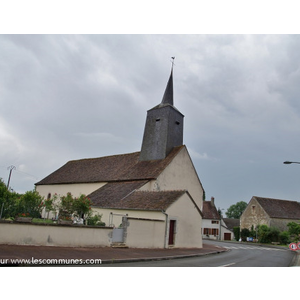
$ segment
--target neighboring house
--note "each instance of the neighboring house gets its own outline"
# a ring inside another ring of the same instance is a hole
[[[49,197],[56,193],[61,196],[71,192],[75,197],[84,194],[89,196],[93,204],[93,211],[102,214],[102,220],[106,225],[122,229],[119,237],[112,240],[116,242],[121,242],[132,247],[202,247],[202,238],[201,234],[202,222],[202,212],[203,188],[186,147],[183,143],[183,116],[173,105],[173,69],[172,71],[163,98],[160,104],[148,111],[141,151],[133,153],[94,158],[69,161],[63,166],[36,184],[37,191],[44,197]]]
[[[295,201],[275,199],[253,196],[242,215],[240,219],[240,225],[241,229],[248,228],[249,230],[254,229],[259,225],[266,225],[270,227],[277,227],[279,230],[284,231],[288,229],[287,224],[290,222],[300,222],[300,203]]]
[[[234,240],[235,239],[234,234],[234,227],[239,227],[240,225],[240,219],[224,218],[222,219],[225,224],[225,225],[227,229],[230,233],[230,238],[229,238],[229,234],[227,234],[228,238],[226,239],[230,240],[228,239]]]
[[[203,206],[202,215],[203,213],[202,222],[203,226],[202,233],[203,238],[215,239],[222,240],[233,240],[234,238],[233,230],[228,228],[227,224],[226,223],[223,218],[221,218],[216,208],[214,201],[214,196],[213,198],[212,196],[211,201],[203,201]]]

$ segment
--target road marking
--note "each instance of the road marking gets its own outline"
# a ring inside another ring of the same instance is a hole
[[[232,263],[228,264],[219,266],[220,267],[227,267],[235,264],[236,263]]]
[[[256,247],[252,246],[250,247],[242,246],[238,247],[230,246],[224,246],[224,248],[230,249],[247,250],[259,250],[276,251],[287,251],[284,249],[273,248],[261,247]]]

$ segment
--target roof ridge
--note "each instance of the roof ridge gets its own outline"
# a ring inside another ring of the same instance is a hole
[[[110,155],[97,157],[86,158],[78,159],[69,160],[67,163],[71,162],[75,162],[89,160],[103,159],[111,157],[122,156],[126,156],[135,154],[139,154],[140,152],[141,151],[137,151],[135,152],[119,154]]]
[[[177,190],[136,190],[136,192],[146,192],[150,193],[154,192],[152,193],[165,192],[187,192],[187,190],[185,189],[179,189]]]
[[[298,201],[294,200],[280,199],[267,197],[257,196],[253,196],[254,198],[259,199],[275,200],[278,201],[286,201],[299,203]]]

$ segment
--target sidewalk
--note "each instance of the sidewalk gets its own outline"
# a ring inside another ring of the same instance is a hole
[[[76,259],[83,261],[90,260],[101,259],[102,264],[107,263],[135,261],[172,259],[221,253],[226,251],[228,249],[206,244],[204,244],[202,249],[194,248],[155,249],[133,248],[113,248],[109,247],[93,248],[73,248],[69,247],[35,246],[13,245],[0,245],[0,266],[11,265],[10,260],[13,259],[25,259],[29,260],[38,259],[36,260],[65,259],[67,260]],[[31,265],[29,262],[27,265]]]

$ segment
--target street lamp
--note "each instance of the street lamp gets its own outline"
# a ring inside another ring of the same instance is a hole
[[[287,164],[291,164],[295,163],[296,164],[300,164],[300,162],[296,162],[286,161],[282,163]]]

